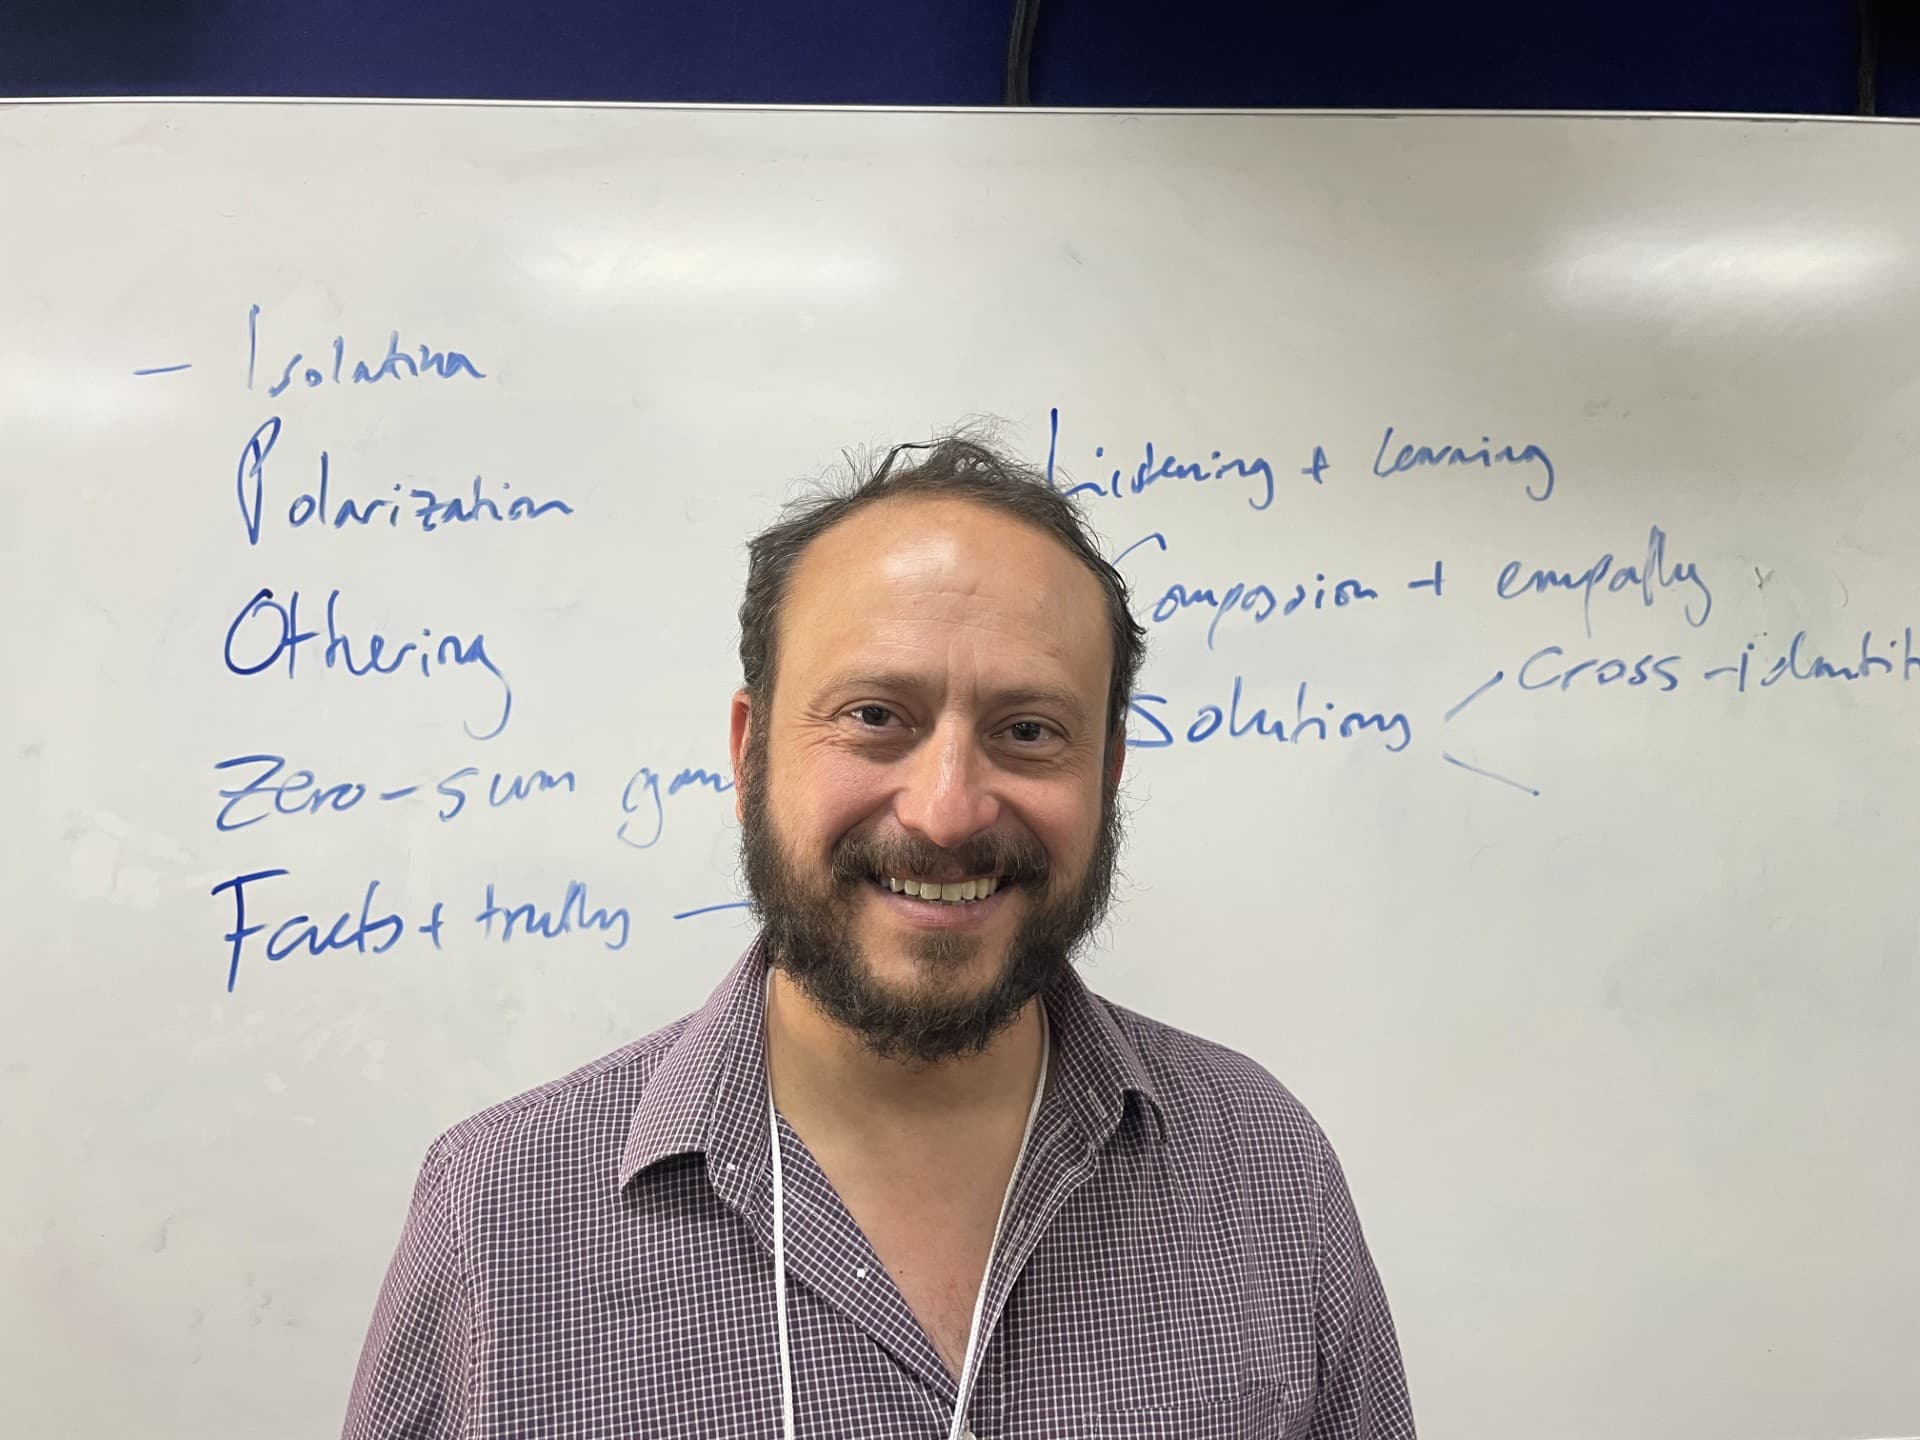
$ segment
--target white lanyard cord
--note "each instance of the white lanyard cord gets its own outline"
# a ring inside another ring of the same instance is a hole
[[[961,1440],[966,1409],[970,1399],[979,1328],[992,1268],[1012,1196],[1041,1105],[1050,1063],[1050,1030],[1042,1004],[1042,1064],[1016,1160],[1000,1208],[986,1269],[974,1306],[948,1440]],[[773,1101],[769,1068],[768,1092],[773,1210],[774,1261],[784,1440],[796,1440],[793,1392],[793,1372],[787,1305],[783,1171],[777,1113]],[[768,988],[771,992],[771,969],[768,975]]]

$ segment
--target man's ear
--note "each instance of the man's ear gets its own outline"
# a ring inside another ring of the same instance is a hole
[[[1115,734],[1110,746],[1107,764],[1106,780],[1109,791],[1116,789],[1122,776],[1126,752],[1126,739],[1124,729]]]
[[[736,820],[744,822],[744,763],[749,744],[753,720],[749,692],[743,688],[734,693],[730,705],[729,748],[735,799]]]

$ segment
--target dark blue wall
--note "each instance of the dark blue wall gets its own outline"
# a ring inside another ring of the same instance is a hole
[[[469,0],[465,5],[367,0],[0,0],[0,94],[264,94],[989,105],[998,101],[1012,0]],[[1315,6],[1223,0],[1041,0],[1031,79],[1035,103],[1073,105],[1672,109],[1851,114],[1855,108],[1859,13],[1854,0],[1491,0],[1445,7],[1402,0],[1335,0]],[[1880,113],[1920,114],[1920,47],[1915,0],[1865,0],[1881,21]]]

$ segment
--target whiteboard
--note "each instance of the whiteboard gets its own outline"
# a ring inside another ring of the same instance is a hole
[[[1920,1433],[1920,741],[1920,130],[1901,125],[1709,119],[821,112],[294,103],[90,103],[0,109],[0,466],[6,999],[0,1023],[0,1375],[14,1433],[231,1439],[331,1435],[419,1157],[440,1129],[693,1009],[745,945],[724,742],[744,539],[846,448],[917,437],[982,414],[1080,496],[1135,589],[1152,650],[1132,719],[1122,900],[1084,973],[1101,994],[1251,1053],[1302,1096],[1341,1151],[1395,1311],[1423,1433],[1439,1440],[1776,1440]]]

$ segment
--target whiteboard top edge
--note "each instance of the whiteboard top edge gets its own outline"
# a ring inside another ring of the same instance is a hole
[[[1672,119],[1750,123],[1920,125],[1920,117],[1850,115],[1788,112],[1654,111],[1586,109],[1183,107],[945,106],[844,104],[738,104],[734,103],[466,98],[188,95],[0,96],[0,107],[111,105],[300,105],[615,110],[763,113],[857,113],[866,114],[1118,116],[1357,118],[1362,119],[1443,118],[1595,119],[1631,122]]]

